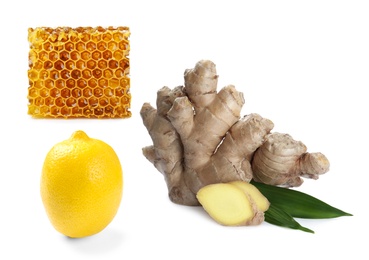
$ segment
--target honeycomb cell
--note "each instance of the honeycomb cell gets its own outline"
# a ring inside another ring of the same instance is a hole
[[[44,98],[48,96],[49,94],[49,90],[45,88],[44,88],[40,90],[40,96]]]
[[[106,67],[108,66],[106,61],[104,60],[99,60],[98,63],[98,67],[103,70],[104,69],[108,68]]]
[[[120,85],[123,86],[128,86],[126,85],[130,84],[130,79],[128,78],[123,78],[121,79],[120,80]],[[130,91],[128,90],[130,89],[126,88],[127,91]]]
[[[43,105],[44,103],[44,99],[40,97],[38,97],[34,99],[34,105],[39,106]]]
[[[70,55],[70,57],[72,60],[76,60],[75,61],[80,59],[80,53],[76,51],[72,51]]]
[[[50,110],[50,114],[55,117],[56,117],[60,114],[60,110],[59,108],[55,106],[51,106]]]
[[[110,105],[109,105],[104,108],[106,109],[104,109],[106,114],[112,114],[114,110],[114,108]]]
[[[102,75],[102,71],[98,69],[94,69],[92,72],[93,76],[97,79],[99,79]]]
[[[83,96],[87,98],[92,96],[93,93],[91,88],[87,88],[83,90]]]
[[[54,99],[55,98],[50,97],[46,97],[48,98],[45,98],[44,104],[49,107],[49,106],[53,105]]]
[[[85,51],[81,53],[81,58],[86,61],[90,59],[91,59],[91,53],[89,51]]]
[[[55,83],[54,85],[54,80],[50,79],[46,79],[48,80],[45,80],[45,87],[49,89],[54,87]]]
[[[71,90],[72,94],[72,95],[74,98],[78,98],[82,96],[82,90],[77,88]]]
[[[118,44],[116,42],[112,41],[108,43],[108,48],[110,51],[114,51],[118,48]]]
[[[58,53],[54,51],[53,51],[49,53],[49,60],[53,62],[57,61],[58,59]]]
[[[115,72],[115,76],[118,78],[120,78],[124,76],[124,70],[120,68],[118,69],[116,69]]]
[[[61,97],[65,99],[70,97],[71,96],[71,92],[70,89],[65,88],[61,90]]]
[[[81,71],[76,69],[74,70],[72,70],[71,73],[71,77],[74,79],[79,79],[81,76]]]
[[[72,116],[75,117],[84,117],[82,112],[82,109],[76,106],[72,108]]]
[[[72,107],[76,106],[77,102],[75,98],[69,98],[66,100],[66,104],[68,107]]]
[[[120,82],[118,78],[113,78],[109,80],[109,86],[113,88],[113,89],[117,89],[115,88],[119,87],[119,82]]]
[[[119,98],[114,96],[109,99],[110,100],[110,104],[113,106],[117,106],[119,103]]]
[[[28,91],[28,96],[34,98],[38,96],[39,95],[37,89],[31,88],[29,88]]]
[[[119,47],[120,49],[126,51],[124,50],[129,50],[129,42],[125,41],[121,41],[119,44]]]
[[[92,107],[96,107],[98,104],[99,99],[96,97],[91,97],[89,100],[89,105]]]
[[[55,105],[59,107],[63,107],[65,104],[65,99],[61,97],[57,97],[59,98],[56,98],[55,103]]]
[[[89,41],[91,37],[89,33],[85,32],[83,32],[81,38],[82,41],[85,42]]]
[[[109,104],[109,102],[108,98],[103,97],[99,99],[99,102],[100,106],[104,107]]]
[[[87,106],[88,104],[88,102],[86,98],[82,98],[78,99],[78,106],[82,108]]]
[[[92,58],[95,60],[97,60],[101,59],[101,52],[97,51],[94,51],[92,54]]]
[[[87,81],[84,79],[81,79],[77,80],[77,86],[81,89],[85,88],[87,85]]]
[[[101,40],[101,34],[95,33],[97,34],[92,34],[91,36],[91,40],[94,42],[100,42]]]
[[[124,70],[125,70],[129,69],[130,65],[129,66],[129,61],[125,59],[124,59],[119,62],[119,66]]]
[[[117,114],[121,115],[126,113],[126,111],[124,107],[117,107],[116,112]]]
[[[86,69],[82,71],[82,76],[84,79],[88,79],[92,77],[92,74],[90,70]]]
[[[36,81],[38,78],[38,72],[34,70],[29,70],[28,73],[28,78],[32,81]]]
[[[50,61],[45,61],[43,67],[43,68],[47,70],[52,68],[53,67],[53,63]]]
[[[59,78],[59,72],[56,70],[51,70],[49,74],[49,78],[52,80],[55,80]],[[45,82],[50,80],[48,79],[46,80],[45,81]]]
[[[84,108],[83,111],[83,115],[87,117],[90,117],[93,112],[92,111],[90,108]]]
[[[75,64],[73,60],[67,60],[65,64],[65,68],[69,70],[73,70],[75,68]]]
[[[85,68],[86,66],[85,61],[81,60],[78,60],[76,63],[76,68],[80,70],[86,69]]]
[[[79,38],[78,35],[77,31],[73,30],[69,30],[72,28],[68,28],[69,32],[69,42],[74,43],[78,42],[80,40],[80,36]]]
[[[43,45],[43,50],[47,51],[51,51],[53,48],[52,44],[49,42],[45,42]]]
[[[57,70],[63,70],[64,68],[64,62],[60,60],[56,61],[54,64],[54,68]]]
[[[107,42],[111,40],[112,39],[112,35],[109,33],[107,33],[102,36],[103,40],[103,41]]]
[[[121,97],[121,103],[124,104],[128,104],[130,102],[130,98],[127,96],[125,95]]]
[[[116,88],[118,89],[115,89],[115,95],[118,97],[122,97],[125,93],[124,94],[124,89],[120,88]]]
[[[123,40],[124,36],[122,33],[118,32],[116,33],[114,33],[113,36],[114,41],[119,42],[122,40]]]
[[[40,113],[48,113],[49,111],[49,106],[48,105],[44,105],[40,107]]]
[[[47,52],[43,51],[41,51],[38,55],[38,59],[41,61],[45,61],[49,60],[49,54]]]
[[[71,113],[71,109],[67,107],[62,107],[60,110],[61,115],[65,116],[63,117],[68,117]]]
[[[100,97],[104,96],[103,95],[103,90],[100,88],[95,88],[93,92],[94,96],[99,98]]]
[[[59,90],[55,88],[54,88],[50,90],[50,96],[53,98],[59,97],[60,95],[60,90]]]
[[[112,52],[109,50],[107,50],[103,52],[102,55],[105,60],[108,60],[112,58]]]
[[[60,79],[59,79],[55,81],[55,86],[59,89],[61,89],[65,87],[66,85],[64,80]]]
[[[94,51],[96,48],[96,43],[92,42],[88,42],[86,45],[86,49],[90,52]]]
[[[33,101],[31,98],[29,101],[28,113],[33,114],[40,114],[40,108],[36,106],[33,105]]]
[[[45,80],[49,77],[49,75],[48,71],[44,70],[42,70],[41,72],[40,70],[39,77],[40,79]]]
[[[120,50],[116,50],[118,51],[115,51],[113,55],[114,59],[119,60],[123,59],[124,55],[122,51]]]
[[[99,87],[104,88],[106,88],[108,85],[108,80],[104,78],[102,78],[98,80],[98,83]]]
[[[97,64],[97,62],[93,60],[89,60],[88,62],[87,60],[87,68],[91,70],[94,69],[95,69],[95,68]]]
[[[113,60],[109,60],[109,67],[110,69],[114,69],[118,68],[119,64],[117,61],[112,59]]]
[[[109,69],[105,69],[103,74],[105,78],[110,79],[112,76],[113,78],[113,72]]]
[[[70,78],[70,71],[68,70],[62,70],[60,74],[62,79],[66,80]]]
[[[30,44],[28,77],[29,81],[28,96],[28,113],[34,117],[55,118],[126,118],[131,116],[130,107],[129,53],[129,39],[130,33],[128,27],[99,27],[58,27],[54,28],[46,27],[28,28],[28,40]]]
[[[83,42],[79,42],[74,46],[76,46],[76,50],[80,52],[84,51],[86,48],[84,43]]]
[[[76,84],[75,85],[75,80],[73,79],[68,79],[66,82],[66,87],[70,88],[70,89],[74,88]]]
[[[103,51],[106,50],[108,44],[105,42],[102,41],[97,43],[97,48],[99,51]]]
[[[98,80],[95,78],[93,78],[88,81],[88,86],[94,88],[98,85]]]
[[[69,52],[73,50],[74,49],[74,45],[73,42],[67,42],[65,45],[65,50]]]
[[[37,71],[42,69],[43,67],[43,63],[40,61],[38,61],[33,64],[33,69],[37,70]]]
[[[70,58],[70,56],[68,52],[64,51],[63,50],[60,54],[60,59],[63,61],[68,61]]]
[[[44,87],[44,81],[38,80],[34,82],[34,87],[38,89],[40,89]]]
[[[104,114],[104,109],[100,107],[95,109],[94,108],[94,113],[96,116],[100,116]]]

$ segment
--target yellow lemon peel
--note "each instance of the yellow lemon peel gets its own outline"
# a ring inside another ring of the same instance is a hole
[[[112,147],[100,140],[91,138],[84,132],[79,130],[73,133],[70,138],[53,146],[46,156],[42,170],[41,185],[41,198],[50,221],[56,230],[65,235],[71,237],[83,237],[95,234],[101,231],[112,221],[116,214],[120,205],[123,189],[123,171],[118,157]]]

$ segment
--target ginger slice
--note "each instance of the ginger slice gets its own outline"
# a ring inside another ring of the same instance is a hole
[[[226,183],[209,184],[201,188],[197,194],[197,198],[204,209],[215,221],[222,225],[229,226],[238,226],[255,224],[254,218],[256,216],[253,202],[247,194],[241,189],[234,185]]]
[[[247,182],[241,181],[233,181],[235,182],[230,182],[230,184],[234,185],[240,189],[251,197],[253,201],[256,205],[258,209],[259,210],[263,212],[267,211],[269,209],[270,203],[268,199],[253,185]]]

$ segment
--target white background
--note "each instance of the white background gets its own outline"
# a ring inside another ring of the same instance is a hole
[[[161,1],[111,1],[107,0],[97,1],[1,1],[0,64],[1,147],[0,166],[0,259],[225,259],[258,259],[325,259],[343,258],[367,259],[368,213],[368,94],[364,93],[369,84],[369,6],[367,1],[314,1]],[[209,218],[200,207],[177,206],[169,201],[163,177],[142,155],[141,148],[152,143],[140,119],[139,110],[144,102],[155,104],[156,91],[163,86],[173,87],[183,84],[183,73],[186,68],[192,68],[199,59],[210,59],[216,63],[219,76],[219,88],[232,83],[244,94],[246,102],[242,115],[254,112],[273,120],[276,131],[290,133],[295,139],[303,141],[312,152],[321,151],[330,159],[331,170],[317,181],[307,181],[298,189],[355,215],[329,220],[299,220],[302,224],[314,230],[315,234],[276,227],[267,223],[254,227],[222,227]],[[27,115],[28,27],[47,26],[99,26],[129,26],[131,30],[131,66],[132,118],[123,120],[36,120]],[[103,140],[112,146],[120,158],[123,167],[125,184],[123,198],[119,211],[112,223],[99,234],[84,239],[69,239],[55,231],[48,220],[39,195],[40,174],[45,155],[54,144],[67,138],[77,129],[83,130],[91,137]]]

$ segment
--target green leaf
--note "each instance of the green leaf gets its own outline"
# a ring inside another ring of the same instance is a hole
[[[279,208],[271,204],[269,208],[265,213],[265,221],[271,224],[283,227],[300,230],[305,232],[314,233],[314,231],[305,227],[304,227],[297,222],[291,215]]]
[[[352,214],[345,212],[326,203],[314,197],[302,192],[295,190],[265,184],[253,181],[251,181],[252,184],[257,187],[260,191],[269,201],[273,206],[278,208],[284,211],[293,217],[301,218],[318,219],[332,218],[344,216],[352,216]]]

